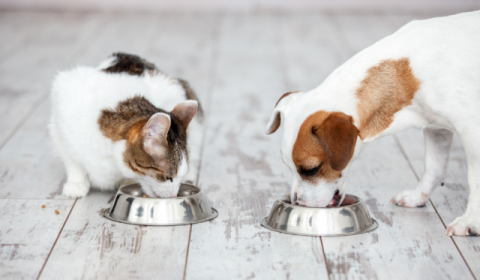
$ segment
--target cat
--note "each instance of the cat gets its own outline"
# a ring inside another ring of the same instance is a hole
[[[155,65],[135,55],[120,53],[115,53],[96,67],[79,67],[59,73],[54,79],[51,92],[52,108],[49,130],[56,152],[64,162],[67,178],[63,188],[63,195],[74,198],[86,196],[91,185],[102,190],[113,190],[127,180],[139,182],[145,194],[150,197],[176,197],[181,182],[193,183],[196,179],[200,157],[203,111],[195,93],[186,81],[171,77],[157,69]]]

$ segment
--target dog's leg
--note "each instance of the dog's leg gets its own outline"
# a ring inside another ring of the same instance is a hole
[[[468,175],[469,193],[468,202],[465,213],[449,224],[445,232],[448,236],[455,235],[463,236],[468,235],[480,235],[480,158],[480,150],[478,146],[479,135],[477,126],[473,129],[469,129],[463,133],[459,131],[464,147],[466,153],[468,168]]]
[[[396,195],[391,201],[391,203],[395,203],[400,206],[411,207],[420,207],[424,206],[429,196],[436,187],[443,184],[452,142],[453,134],[450,130],[426,128],[424,129],[425,145],[425,170],[423,176],[416,189],[403,191]]]

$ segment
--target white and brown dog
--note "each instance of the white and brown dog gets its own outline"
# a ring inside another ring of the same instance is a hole
[[[357,156],[368,142],[412,126],[424,129],[426,146],[425,172],[417,188],[399,193],[391,201],[397,204],[408,207],[423,206],[435,187],[443,183],[454,130],[460,135],[467,155],[470,193],[466,212],[451,223],[446,230],[447,235],[476,235],[480,228],[480,11],[445,17],[411,22],[396,32],[357,54],[338,68],[319,87],[307,92],[293,92],[285,94],[278,101],[266,129],[267,135],[275,132],[283,121],[284,131],[281,151],[284,163],[292,170],[294,176],[290,195],[293,203],[313,207],[337,206],[343,198],[345,191],[345,178],[351,165],[351,160]]]

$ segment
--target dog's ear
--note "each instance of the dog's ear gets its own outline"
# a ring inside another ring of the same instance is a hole
[[[312,133],[318,137],[326,153],[330,165],[334,170],[339,171],[344,169],[353,156],[356,142],[359,131],[355,125],[353,125],[353,119],[352,117],[340,112],[333,112],[319,125],[312,126]]]
[[[295,92],[290,92],[283,94],[277,102],[275,106],[275,108],[272,114],[268,123],[265,131],[267,135],[274,133],[280,126],[281,122],[281,116],[285,111],[289,104],[298,96],[299,92],[297,91]]]

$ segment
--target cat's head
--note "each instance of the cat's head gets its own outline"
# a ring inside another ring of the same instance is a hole
[[[170,113],[166,112],[155,113],[149,118],[141,121],[129,128],[125,136],[126,142],[126,149],[124,153],[124,161],[127,167],[131,169],[135,174],[135,179],[141,184],[144,191],[148,196],[161,197],[176,197],[181,181],[188,171],[187,129],[197,111],[198,105],[197,101],[189,100],[177,105]]]

